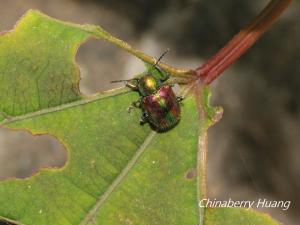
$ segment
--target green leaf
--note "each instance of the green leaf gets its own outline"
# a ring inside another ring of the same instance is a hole
[[[81,98],[78,90],[79,74],[79,70],[73,63],[75,54],[79,44],[90,36],[83,30],[78,27],[74,27],[67,29],[63,26],[57,26],[57,21],[48,19],[38,14],[31,12],[26,15],[18,24],[15,32],[9,32],[1,36],[0,49],[0,99],[1,111],[7,115],[12,116],[22,115],[28,113],[74,101]]]
[[[245,225],[254,225],[261,224],[274,225],[278,225],[279,223],[273,220],[269,215],[261,213],[255,212],[254,210],[250,210],[239,208],[208,208],[205,212],[205,225],[231,225],[235,224],[240,225],[238,224]]]
[[[109,225],[157,225],[236,224],[278,224],[264,215],[241,209],[211,209],[201,210],[198,206],[198,200],[205,195],[205,160],[200,156],[206,153],[206,132],[209,126],[213,124],[220,113],[220,109],[208,106],[209,90],[206,86],[196,95],[190,95],[186,98],[182,107],[182,118],[178,126],[166,133],[157,133],[151,130],[148,125],[140,126],[138,121],[141,113],[138,109],[129,115],[126,110],[130,103],[138,98],[138,94],[125,89],[119,89],[89,97],[81,95],[78,89],[79,73],[73,58],[80,43],[91,37],[102,38],[115,44],[140,58],[146,63],[155,63],[154,59],[134,49],[126,43],[115,38],[99,27],[88,25],[81,26],[62,22],[48,17],[36,11],[29,11],[18,24],[15,30],[0,36],[0,110],[1,125],[13,129],[27,129],[34,135],[49,134],[57,138],[65,147],[68,152],[68,161],[62,169],[44,168],[38,173],[26,179],[11,179],[0,182],[0,219],[28,225],[104,224]],[[191,71],[177,69],[161,63],[161,68],[175,76],[187,76]]]

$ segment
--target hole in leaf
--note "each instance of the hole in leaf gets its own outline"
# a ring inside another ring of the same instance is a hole
[[[25,130],[12,130],[5,128],[0,128],[0,180],[2,180],[13,177],[22,178],[28,177],[37,172],[44,167],[50,167],[61,168],[65,163],[67,159],[67,152],[64,147],[56,138],[52,136],[47,134],[39,135],[34,136],[29,132]]]
[[[145,68],[143,63],[138,59],[130,54],[119,48],[110,43],[100,40],[90,40],[79,47],[77,55],[76,60],[79,65],[80,71],[81,80],[79,85],[81,93],[88,95],[118,87],[124,86],[123,82],[111,84],[111,81],[116,80],[133,78],[138,73],[144,72]]]
[[[138,66],[140,68],[143,63],[139,60],[133,56],[121,49],[111,44],[104,41],[98,40],[90,40],[79,47],[77,55],[77,61],[80,66],[80,74],[81,78],[79,86],[81,93],[88,95],[118,87],[125,86],[122,82],[113,84],[110,82],[114,80],[127,79],[134,77],[138,73],[143,72],[144,68],[135,73],[134,67]],[[128,69],[129,65],[131,67]]]
[[[8,222],[10,221],[0,220],[0,225],[18,225],[16,223]]]

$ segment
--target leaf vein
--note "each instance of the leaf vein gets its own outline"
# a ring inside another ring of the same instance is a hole
[[[157,132],[153,131],[148,135],[148,136],[140,147],[136,152],[132,159],[130,160],[126,166],[121,172],[118,177],[114,180],[107,190],[98,200],[80,224],[81,225],[85,225],[89,223],[94,217],[103,204],[108,198],[110,195],[119,185],[124,179],[136,163],[145,150],[149,145],[155,136]]]

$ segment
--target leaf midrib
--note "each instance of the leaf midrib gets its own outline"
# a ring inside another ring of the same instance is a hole
[[[143,143],[137,150],[136,152],[132,158],[127,164],[114,181],[113,181],[104,194],[102,194],[91,209],[86,216],[80,223],[80,225],[85,225],[89,223],[94,217],[100,208],[103,204],[109,197],[111,193],[115,190],[124,179],[133,167],[149,145],[150,144],[157,133],[155,131],[151,131]]]

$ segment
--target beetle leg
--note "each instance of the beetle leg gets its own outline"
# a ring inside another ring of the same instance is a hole
[[[141,101],[139,100],[136,101],[131,103],[131,104],[128,108],[127,110],[129,114],[130,113],[132,109],[137,108],[141,108]]]
[[[130,81],[125,81],[125,86],[135,91],[139,90],[138,89],[137,85],[133,83]],[[135,80],[134,78],[133,80]]]
[[[182,96],[177,96],[176,98],[179,103],[181,103],[184,99],[184,97]]]
[[[144,113],[143,113],[140,120],[140,125],[145,125],[143,124],[147,123],[148,118],[148,114]]]
[[[130,114],[132,109],[134,109],[134,108],[131,104],[127,109],[128,113]]]

